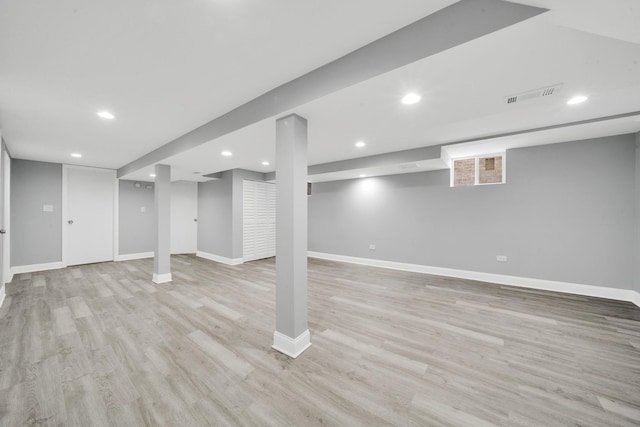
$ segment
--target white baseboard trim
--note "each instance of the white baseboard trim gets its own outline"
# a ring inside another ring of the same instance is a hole
[[[142,253],[126,254],[122,255],[118,255],[115,259],[115,261],[126,261],[139,259],[152,258],[154,257],[154,252],[144,252]]]
[[[0,287],[0,306],[1,308],[5,299],[6,294],[5,289],[5,284],[2,284]]]
[[[465,279],[499,284],[503,285],[551,291],[631,302],[640,307],[640,293],[630,290],[547,280],[462,270],[404,263],[323,253],[309,251],[307,256],[314,258],[391,269]]]
[[[243,264],[243,258],[235,258],[235,259],[224,257],[217,255],[201,251],[197,251],[195,256],[210,260],[220,263],[233,266]]]
[[[632,297],[631,302],[632,302],[639,307],[640,307],[640,292],[636,291],[630,291],[634,294]]]
[[[12,275],[17,274],[36,272],[41,271],[51,270],[64,268],[63,262],[53,262],[51,263],[35,264],[31,265],[15,266],[11,267]]]
[[[303,352],[311,346],[310,335],[309,330],[307,330],[294,339],[276,331],[274,333],[274,341],[272,348],[292,358],[296,358]]]
[[[153,274],[152,281],[157,284],[165,283],[170,282],[172,281],[172,277],[171,273],[158,274],[154,273]]]

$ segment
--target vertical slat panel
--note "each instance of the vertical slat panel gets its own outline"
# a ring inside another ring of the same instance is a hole
[[[275,185],[270,183],[258,182],[245,180],[243,183],[243,260],[248,261],[275,256]]]

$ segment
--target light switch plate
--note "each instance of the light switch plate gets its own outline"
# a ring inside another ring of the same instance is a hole
[[[53,205],[49,205],[45,204],[44,206],[43,204],[43,212],[53,212]]]

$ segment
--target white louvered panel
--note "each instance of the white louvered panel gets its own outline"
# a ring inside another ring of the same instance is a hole
[[[243,260],[248,261],[275,256],[275,185],[269,183],[250,181],[243,181]]]

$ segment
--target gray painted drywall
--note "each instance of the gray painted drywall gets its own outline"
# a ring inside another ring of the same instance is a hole
[[[276,331],[294,339],[308,330],[307,301],[307,197],[307,120],[297,115],[291,115],[278,120],[276,124],[276,160],[278,181],[276,189]]]
[[[634,263],[634,202],[635,135],[619,136],[512,150],[507,151],[507,184],[459,188],[449,188],[449,170],[314,184],[313,195],[309,199],[309,247],[311,251],[432,266],[626,289],[633,289]],[[508,262],[496,262],[496,255],[508,255]],[[376,245],[376,251],[368,250],[371,243]]]
[[[170,208],[171,198],[171,166],[159,164],[155,166],[154,205],[154,275],[163,275],[171,273],[170,262],[170,239],[171,225],[170,216],[171,212]]]
[[[153,252],[154,248],[154,191],[152,182],[120,180],[119,185],[119,254],[122,255]],[[137,182],[140,187],[135,187]],[[151,185],[151,189],[146,187]]]
[[[11,266],[18,266],[57,262],[61,262],[62,220],[61,212],[62,204],[62,165],[42,162],[13,159],[11,163],[11,188],[10,192],[12,237],[11,242]],[[43,212],[43,205],[50,205],[54,208],[52,212]]]
[[[232,225],[233,171],[229,170],[221,173],[220,179],[212,181],[198,183],[198,240],[197,247],[199,251],[232,259]]]
[[[497,0],[461,0],[348,54],[278,87],[203,125],[132,162],[118,170],[118,178],[122,176],[264,119],[272,117],[329,94],[454,47],[543,13],[544,9]]]
[[[212,254],[234,259],[242,258],[243,254],[243,180],[264,181],[265,174],[241,169],[236,169],[220,172],[218,180],[198,183],[198,250]]]
[[[635,136],[635,193],[636,199],[635,222],[636,229],[635,266],[636,267],[635,274],[635,290],[640,293],[640,131]]]

